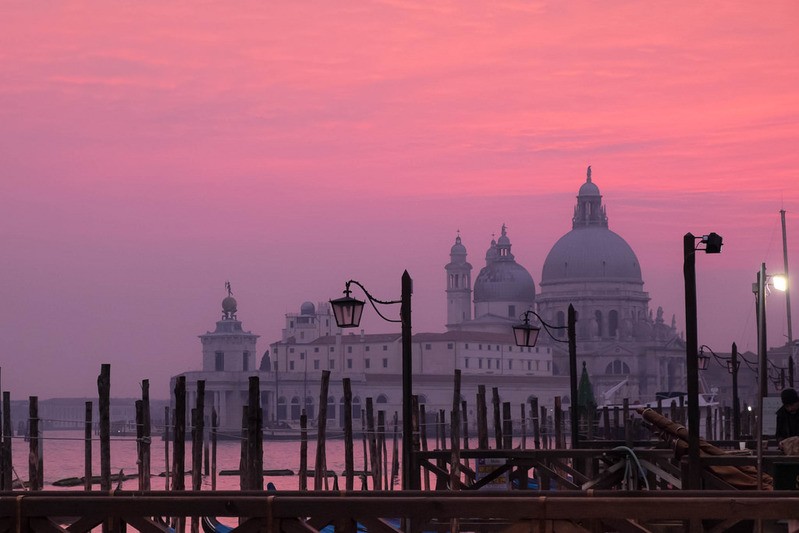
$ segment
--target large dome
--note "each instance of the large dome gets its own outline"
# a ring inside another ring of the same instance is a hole
[[[592,227],[580,227],[569,232],[556,242],[546,258],[542,272],[541,285],[558,282],[571,282],[588,280],[595,281],[617,281],[643,283],[639,262],[633,250],[623,238],[605,227],[594,226]]]
[[[535,297],[535,284],[532,277],[527,270],[516,262],[508,261],[504,262],[494,262],[489,264],[480,271],[474,285],[474,302],[509,301],[525,301],[532,302]]]

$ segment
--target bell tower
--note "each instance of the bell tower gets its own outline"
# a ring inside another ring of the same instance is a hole
[[[472,320],[471,303],[472,294],[471,285],[471,275],[472,265],[466,261],[467,252],[458,231],[455,242],[450,251],[450,261],[445,267],[447,278],[447,327],[467,321]]]

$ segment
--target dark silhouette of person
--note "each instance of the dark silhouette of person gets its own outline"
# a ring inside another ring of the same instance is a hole
[[[786,388],[781,393],[782,406],[776,412],[776,436],[777,442],[790,437],[799,436],[799,395],[795,389],[791,388]]]

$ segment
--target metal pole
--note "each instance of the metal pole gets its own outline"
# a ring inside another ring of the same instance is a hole
[[[766,270],[765,263],[762,263],[757,276],[757,306],[758,314],[757,318],[758,334],[758,402],[756,432],[757,466],[757,486],[758,490],[762,489],[763,445],[762,447],[763,427],[763,400],[767,394],[767,377],[768,373],[767,362],[765,300]]]
[[[576,313],[572,304],[570,304],[568,310],[567,335],[568,333],[569,353],[570,389],[571,399],[571,411],[570,416],[572,449],[579,448],[579,427],[578,404],[577,362],[576,351]]]
[[[695,236],[688,232],[684,237],[684,266],[686,327],[686,351],[687,389],[688,405],[687,409],[688,427],[688,478],[683,485],[684,489],[699,489],[699,481],[701,477],[699,455],[699,425],[698,386],[699,379],[698,370],[698,335],[696,289],[695,258]]]
[[[412,331],[411,308],[412,280],[406,269],[402,275],[401,290],[401,319],[402,365],[402,482],[402,490],[419,490],[419,474],[414,462],[414,457],[412,447],[412,408],[411,404],[412,396]]]
[[[782,230],[783,251],[784,261],[784,274],[788,281],[785,293],[787,317],[787,329],[789,348],[791,351],[791,355],[793,355],[793,343],[792,324],[791,305],[790,301],[791,281],[789,275],[787,242],[785,213],[785,209],[780,210]],[[789,386],[793,387],[793,382],[791,382]]]
[[[731,354],[732,374],[732,396],[733,418],[733,438],[737,440],[740,438],[740,401],[738,391],[738,357],[737,344],[733,342]]]

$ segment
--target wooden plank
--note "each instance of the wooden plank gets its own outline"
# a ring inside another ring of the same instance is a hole
[[[32,517],[28,520],[30,531],[37,533],[67,533],[67,530],[54,523],[54,522],[47,518],[41,517]]]
[[[614,530],[620,533],[652,533],[652,530],[644,527],[642,525],[629,520],[602,520],[602,523],[609,526]]]
[[[380,518],[368,517],[361,517],[359,520],[366,528],[370,533],[401,533],[400,530],[396,529]]]
[[[148,518],[137,516],[126,516],[122,518],[127,524],[132,526],[141,533],[168,533],[173,530],[164,524],[160,524]]]
[[[65,529],[70,533],[85,533],[90,531],[104,522],[105,517],[101,516],[84,516],[77,519]]]
[[[231,533],[260,533],[264,531],[272,531],[272,529],[268,527],[268,520],[261,518],[249,518],[231,531]]]

